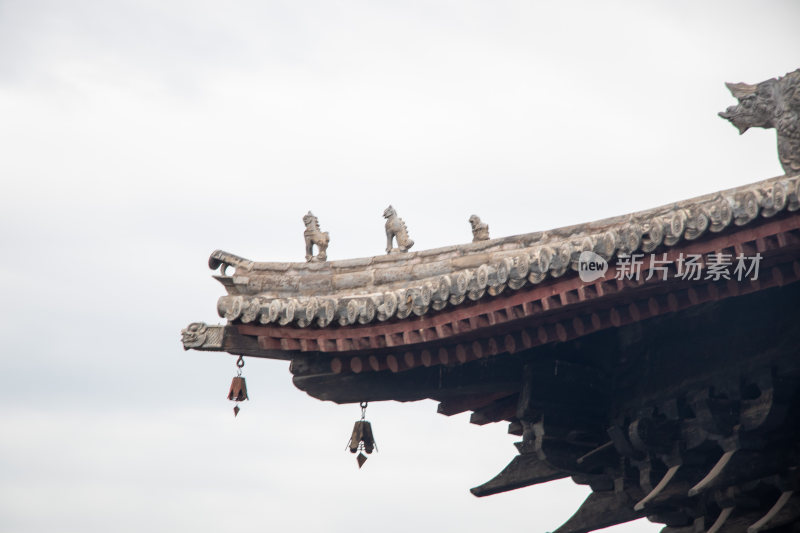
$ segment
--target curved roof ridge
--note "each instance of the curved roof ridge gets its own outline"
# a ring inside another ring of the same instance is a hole
[[[610,261],[616,256],[651,252],[660,247],[670,247],[684,240],[694,240],[709,232],[717,233],[732,225],[741,226],[761,217],[769,218],[784,210],[794,211],[800,208],[800,176],[780,176],[629,214],[566,227],[420,251],[333,261],[299,263],[287,262],[256,262],[219,250],[210,255],[209,267],[221,270],[217,277],[229,292],[218,301],[218,312],[230,321],[288,324],[304,327],[314,323],[322,328],[336,322],[342,325],[418,315],[488,295],[493,296],[507,289],[517,290],[528,284],[540,283],[548,277],[557,278],[575,268],[580,252],[591,251]],[[236,268],[233,276],[227,273],[228,266]]]

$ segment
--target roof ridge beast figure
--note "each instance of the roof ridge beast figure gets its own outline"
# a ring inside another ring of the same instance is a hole
[[[740,102],[718,115],[728,120],[738,129],[741,134],[751,127],[776,128],[777,134],[779,159],[786,175],[800,173],[800,68],[781,77],[767,80],[757,84],[737,83],[725,83],[733,95]]]
[[[383,211],[383,216],[386,220],[385,227],[387,242],[386,250],[387,254],[397,252],[406,252],[414,245],[414,241],[410,239],[405,222],[399,217],[393,207],[390,205]],[[398,247],[393,249],[393,239],[396,239]]]
[[[306,249],[306,253],[305,257],[307,262],[318,261],[327,261],[327,256],[326,251],[330,240],[328,232],[322,232],[319,227],[319,223],[318,218],[310,211],[302,218],[305,225],[304,237]],[[313,247],[315,244],[318,249],[318,253],[315,257],[313,254]]]

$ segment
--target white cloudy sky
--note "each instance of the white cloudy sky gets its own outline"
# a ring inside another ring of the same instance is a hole
[[[235,421],[225,395],[235,368],[231,356],[182,351],[178,331],[192,320],[216,322],[215,301],[223,292],[205,267],[208,254],[217,247],[257,260],[303,260],[302,215],[311,208],[331,235],[331,260],[384,252],[382,209],[393,202],[420,249],[469,241],[468,216],[475,211],[488,222],[495,237],[616,215],[780,174],[773,131],[754,130],[741,137],[715,114],[733,103],[723,81],[759,81],[800,67],[800,5],[796,2],[220,2],[0,0],[0,421],[0,528],[3,532],[346,531],[547,531],[565,521],[587,493],[567,480],[478,500],[466,491],[496,474],[515,453],[505,426],[471,427],[466,416],[437,416],[434,402],[371,404],[369,412],[381,450],[360,472],[343,448],[359,408],[321,403],[292,388],[286,362],[249,360],[245,370],[252,399]],[[612,531],[656,531],[658,527],[641,521]]]

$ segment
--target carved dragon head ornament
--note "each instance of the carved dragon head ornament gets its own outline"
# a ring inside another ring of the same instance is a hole
[[[777,134],[779,159],[786,174],[795,174],[800,172],[800,69],[779,78],[773,78],[757,84],[737,83],[726,83],[727,87],[738,101],[737,105],[729,107],[718,115],[732,123],[742,134],[751,127],[776,128]]]

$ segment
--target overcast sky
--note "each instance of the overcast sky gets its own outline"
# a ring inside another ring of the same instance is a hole
[[[391,202],[407,224],[417,250],[470,241],[469,214],[478,213],[500,237],[622,214],[778,175],[774,131],[752,130],[743,136],[715,114],[734,102],[723,82],[756,82],[800,68],[800,2],[335,2],[0,1],[0,378],[0,530],[6,533],[188,531],[472,532],[553,530],[576,509],[588,491],[567,480],[476,500],[466,490],[494,476],[516,454],[505,424],[471,426],[467,415],[440,417],[434,402],[370,404],[369,413],[380,449],[360,471],[344,446],[360,409],[317,401],[292,387],[287,362],[248,359],[244,371],[251,397],[236,420],[225,397],[235,368],[232,356],[182,351],[179,331],[191,321],[218,322],[215,300],[225,292],[205,266],[209,253],[218,248],[260,261],[303,261],[302,216],[311,208],[330,235],[329,260],[383,254],[383,209]],[[660,527],[639,521],[610,531],[657,531]]]

